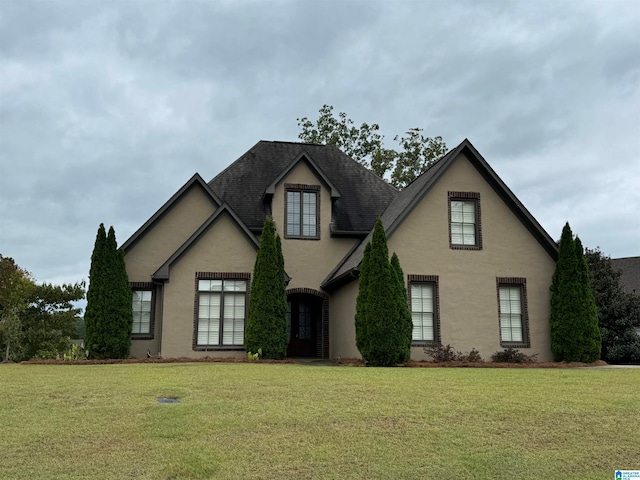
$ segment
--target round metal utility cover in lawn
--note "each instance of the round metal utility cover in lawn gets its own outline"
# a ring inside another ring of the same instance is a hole
[[[175,397],[158,397],[157,400],[158,403],[178,403],[180,402],[179,398]]]

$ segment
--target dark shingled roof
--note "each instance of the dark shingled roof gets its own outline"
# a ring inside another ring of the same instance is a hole
[[[557,260],[557,246],[553,240],[511,191],[497,175],[471,143],[466,138],[463,142],[443,156],[424,173],[401,191],[382,215],[381,219],[387,237],[391,236],[431,188],[453,163],[458,156],[463,153],[538,241],[553,259]],[[363,257],[365,246],[370,241],[371,233],[351,252],[344,259],[327,277],[323,282],[322,286],[326,288],[339,285],[356,277],[358,269]]]
[[[621,270],[621,282],[623,287],[626,292],[640,295],[640,256],[638,257],[630,257],[611,259],[612,266],[614,270]]]
[[[298,160],[307,162],[311,169],[319,169],[318,176],[331,183],[326,186],[334,191],[332,232],[336,234],[364,236],[372,229],[376,219],[381,215],[399,192],[377,176],[333,146],[287,142],[260,141],[231,165],[209,182],[211,188],[222,201],[227,203],[252,232],[261,232],[265,216],[270,214],[267,188],[280,177],[281,173]]]

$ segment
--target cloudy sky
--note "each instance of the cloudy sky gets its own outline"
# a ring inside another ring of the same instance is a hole
[[[428,136],[441,135],[451,149],[467,137],[554,239],[567,220],[586,246],[599,247],[613,257],[640,256],[640,2],[636,0],[580,1],[321,1],[87,1],[50,1],[0,0],[0,254],[12,257],[40,281],[59,283],[86,280],[98,224],[113,225],[121,244],[197,171],[208,181],[259,140],[297,140],[297,117],[315,119],[323,103],[347,113],[357,124],[379,122],[387,146],[394,146],[393,137],[417,126]]]

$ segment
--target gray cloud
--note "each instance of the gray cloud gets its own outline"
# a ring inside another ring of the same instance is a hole
[[[443,1],[367,2],[259,2],[67,1],[48,2],[0,1],[0,253],[11,256],[42,281],[70,282],[85,278],[98,224],[114,225],[122,243],[196,171],[208,180],[260,139],[296,140],[296,117],[314,117],[325,102],[359,122],[379,122],[388,143],[411,127],[423,127],[426,135],[442,135],[451,147],[467,136],[554,238],[568,219],[587,246],[598,246],[615,257],[637,255],[640,236],[640,156],[640,5],[632,0],[572,2],[447,2]]]

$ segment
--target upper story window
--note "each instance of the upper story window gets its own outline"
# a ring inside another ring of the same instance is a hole
[[[201,274],[197,280],[197,294],[194,349],[204,349],[210,347],[232,347],[241,348],[244,344],[244,337],[248,283],[249,274]]]
[[[320,187],[311,185],[289,184],[285,184],[285,238],[294,238],[319,239],[320,201],[319,197]]]
[[[467,249],[478,250],[482,249],[482,245],[480,205],[480,194],[476,192],[448,192],[449,202],[449,233],[450,247],[453,249]]]
[[[132,304],[133,320],[131,333],[133,338],[141,339],[146,339],[153,338],[153,315],[154,311],[153,304],[153,283],[147,282],[131,282],[132,294]]]

